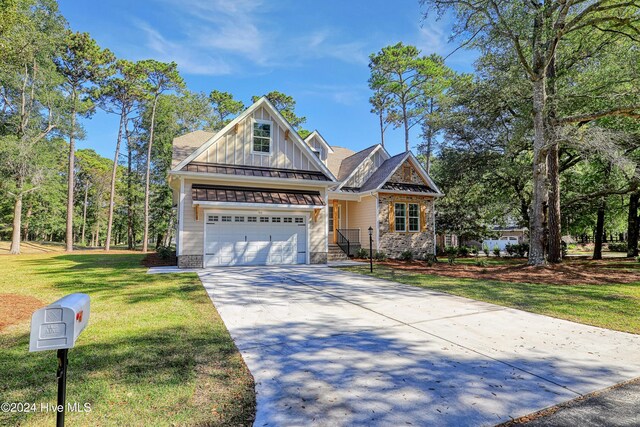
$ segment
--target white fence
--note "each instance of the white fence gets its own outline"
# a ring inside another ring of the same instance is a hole
[[[506,252],[506,246],[509,244],[514,245],[518,244],[517,238],[504,238],[500,239],[482,240],[483,250],[486,245],[491,253],[497,245],[501,252]]]

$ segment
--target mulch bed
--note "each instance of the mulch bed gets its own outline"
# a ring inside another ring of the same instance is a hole
[[[423,261],[416,261],[408,262],[391,260],[377,263],[378,264],[406,271],[457,278],[465,278],[483,280],[492,280],[515,283],[525,283],[575,285],[583,284],[588,285],[629,283],[640,282],[640,263],[632,259],[607,259],[598,261],[588,260],[565,260],[562,264],[539,267],[527,266],[526,261],[514,260],[506,265],[494,265],[480,266],[465,264],[457,264],[451,265],[445,262],[440,262],[430,267]]]
[[[148,267],[173,266],[177,266],[177,259],[175,253],[170,256],[171,257],[165,258],[161,258],[158,253],[151,252],[144,257],[141,262],[143,266]]]
[[[32,313],[46,304],[33,297],[15,294],[0,294],[0,331],[9,326],[20,322],[31,317]]]

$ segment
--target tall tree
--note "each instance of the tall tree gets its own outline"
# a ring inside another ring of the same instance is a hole
[[[22,207],[24,197],[38,190],[50,168],[43,159],[54,131],[65,124],[66,105],[59,91],[61,79],[55,68],[53,59],[61,43],[61,34],[65,32],[66,22],[59,13],[55,2],[40,0],[19,0],[3,4],[2,17],[7,20],[0,24],[1,35],[0,40],[0,76],[2,99],[0,138],[1,138],[0,173],[5,179],[4,190],[13,202],[11,254],[20,254]]]
[[[127,132],[128,119],[136,104],[144,95],[143,82],[146,77],[144,71],[140,65],[126,60],[117,60],[116,65],[116,75],[108,78],[99,92],[99,101],[102,108],[119,116],[119,124],[112,170],[106,239],[104,247],[105,251],[109,251],[111,243],[115,201],[117,172],[122,138]]]
[[[369,67],[371,71],[371,76],[369,80],[369,87],[376,92],[380,92],[390,97],[390,107],[388,111],[388,116],[395,127],[404,127],[405,150],[410,151],[409,133],[411,128],[422,121],[423,117],[422,99],[423,93],[423,84],[426,78],[426,69],[430,64],[428,59],[422,56],[420,50],[414,46],[405,45],[401,42],[395,45],[384,47],[380,52],[370,55]]]
[[[507,46],[515,51],[519,64],[531,83],[531,95],[534,134],[533,147],[533,195],[530,225],[530,242],[529,265],[542,265],[546,263],[546,207],[550,200],[550,190],[548,182],[551,181],[551,207],[552,225],[557,228],[550,234],[554,237],[553,247],[559,246],[559,186],[557,182],[558,125],[582,122],[609,115],[638,115],[638,105],[620,105],[604,110],[597,110],[570,117],[558,118],[555,96],[555,82],[558,51],[566,41],[575,35],[585,37],[594,32],[621,37],[636,38],[640,31],[638,27],[640,7],[636,2],[624,0],[556,0],[515,3],[486,0],[471,2],[460,0],[421,0],[422,4],[432,6],[441,13],[452,11],[456,14],[458,22],[458,35],[467,36],[474,46],[489,50],[497,46],[504,50]]]
[[[184,82],[179,74],[176,62],[164,63],[152,60],[140,61],[140,65],[146,75],[146,89],[150,97],[151,109],[151,116],[147,149],[145,177],[144,214],[144,226],[143,235],[142,252],[147,252],[148,248],[149,218],[149,199],[150,183],[151,163],[157,105],[160,95],[167,90],[180,89],[184,87]]]
[[[110,71],[109,65],[116,59],[108,49],[102,50],[88,33],[73,32],[68,30],[64,42],[64,47],[55,61],[59,72],[64,78],[64,88],[70,104],[70,124],[68,132],[69,140],[68,168],[67,185],[66,242],[66,251],[73,251],[73,225],[74,203],[75,164],[75,140],[78,132],[77,115],[86,117],[91,115],[94,110],[94,106],[91,96],[95,84],[105,79]]]
[[[210,91],[209,98],[213,112],[212,119],[212,123],[210,123],[209,127],[215,130],[222,129],[230,120],[230,116],[235,116],[245,109],[243,102],[238,100],[234,100],[232,93],[216,90]]]
[[[301,126],[307,121],[306,117],[302,116],[297,116],[295,112],[296,102],[293,97],[278,91],[272,91],[263,96],[268,99],[297,132],[299,131]],[[252,102],[256,102],[262,97],[258,96],[252,96]]]
[[[391,109],[392,104],[391,101],[391,94],[383,90],[383,88],[378,88],[369,99],[369,101],[372,107],[370,111],[378,116],[379,121],[381,144],[384,148],[385,140],[385,134],[386,130],[393,120]]]

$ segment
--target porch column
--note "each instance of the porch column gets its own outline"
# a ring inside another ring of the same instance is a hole
[[[338,200],[334,200],[332,201],[333,207],[333,243],[336,244],[337,242],[337,230],[339,226],[338,220],[339,222],[338,209],[339,209],[338,204]]]

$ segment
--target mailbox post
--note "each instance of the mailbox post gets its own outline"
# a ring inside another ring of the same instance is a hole
[[[68,350],[74,346],[79,335],[87,326],[90,313],[90,300],[88,295],[80,293],[74,293],[66,296],[45,307],[34,312],[31,319],[30,352],[49,350],[57,350],[57,357],[58,361],[57,374],[58,385],[57,400],[58,409],[56,415],[56,425],[60,427],[64,426],[66,394],[66,380],[68,361]]]

